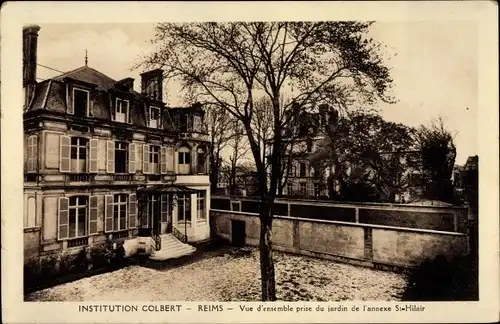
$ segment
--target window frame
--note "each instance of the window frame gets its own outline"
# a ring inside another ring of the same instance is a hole
[[[89,197],[85,195],[76,195],[68,197],[68,235],[66,240],[70,240],[87,237],[89,236],[88,232],[89,232],[88,226],[89,214]],[[85,207],[85,211],[84,215],[85,221],[85,226],[84,235],[78,235],[79,216],[78,211],[81,207]],[[75,223],[75,236],[73,237],[70,236],[71,230],[70,232],[71,224],[71,209],[75,209],[76,220]],[[78,204],[80,198],[84,198],[86,203],[85,205]],[[72,205],[72,199],[76,199],[77,205]]]
[[[87,104],[85,117],[90,117],[90,92],[89,90],[78,87],[73,87],[72,90],[72,97],[73,115],[77,116],[76,115],[76,108],[75,103],[76,105],[76,100],[75,91],[87,92]]]
[[[178,194],[177,201],[177,222],[180,223],[191,223],[192,219],[191,200],[191,194]],[[186,219],[186,210],[189,210],[189,220]],[[183,205],[182,212],[182,219],[180,218],[181,214],[181,210],[180,205],[182,200],[182,207]],[[185,207],[190,206],[187,208]]]
[[[113,228],[112,232],[123,231],[128,230],[129,228],[129,220],[128,222],[129,214],[129,194],[123,193],[115,193],[117,194],[113,194]],[[125,208],[125,213],[124,217],[125,221],[125,228],[121,228],[120,225],[120,213],[122,210],[122,208]],[[115,217],[116,208],[118,208],[118,217]],[[121,198],[125,198],[123,202]],[[118,197],[118,202],[117,200]]]
[[[115,122],[126,123],[130,123],[130,101],[122,98],[116,98],[115,103],[115,111],[114,120]],[[123,103],[126,103],[126,107],[125,120],[123,121],[119,121],[117,118],[118,114],[118,110],[119,106],[123,111]]]
[[[88,138],[84,137],[75,136],[71,136],[70,139],[70,172],[75,173],[83,173],[79,171],[77,171],[73,168],[73,164],[72,161],[77,160],[76,164],[77,166],[82,159],[80,153],[80,149],[83,148],[85,149],[85,156],[83,160],[85,161],[84,173],[88,172],[89,168],[89,145],[90,141]],[[76,150],[76,154],[77,158],[75,159],[73,157],[73,152],[74,148]],[[77,145],[73,144],[73,140],[77,140]],[[80,142],[82,141],[86,142],[83,146]]]
[[[199,220],[206,221],[207,217],[206,212],[206,191],[198,191],[197,194],[197,219]]]
[[[157,145],[153,145],[151,144],[149,145],[148,154],[149,173],[154,174],[158,174],[160,173],[161,163],[161,146]],[[154,158],[156,156],[157,160],[158,161],[154,162]],[[157,166],[155,171],[153,167],[155,165]]]
[[[148,127],[151,128],[158,129],[160,128],[161,112],[161,108],[159,107],[153,106],[149,106],[149,114]],[[157,110],[158,112],[158,118],[153,120],[152,116],[152,112],[153,110]],[[156,128],[152,126],[152,121],[154,120],[158,121],[157,122]]]
[[[129,152],[129,147],[130,143],[119,141],[115,141],[114,160],[115,168],[114,172],[116,173],[114,174],[128,174],[129,172],[129,159],[130,161]],[[125,153],[125,165],[124,170],[123,172],[119,172],[117,171],[118,161],[117,157],[118,157],[117,153],[119,152],[123,152],[124,151]],[[119,146],[122,146],[123,144],[124,149],[123,148],[119,148]]]

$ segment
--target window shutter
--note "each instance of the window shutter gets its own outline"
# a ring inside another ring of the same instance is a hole
[[[115,145],[114,141],[107,141],[107,165],[106,169],[108,173],[114,173],[115,171]]]
[[[60,138],[60,172],[70,172],[70,168],[71,164],[70,162],[71,152],[71,141],[69,136],[61,135]]]
[[[96,139],[91,139],[90,141],[89,160],[89,172],[92,173],[96,173],[98,170],[98,140]]]
[[[135,173],[136,171],[135,158],[136,154],[135,145],[134,143],[130,143],[129,145],[128,156],[128,160],[129,164],[128,165],[129,169],[129,173]]]
[[[163,222],[167,222],[168,220],[168,212],[169,214],[168,205],[168,198],[166,194],[162,194],[161,197],[161,221]]]
[[[88,224],[89,231],[89,235],[96,234],[98,233],[97,227],[98,217],[98,197],[96,196],[91,196],[89,199],[89,226]]]
[[[59,197],[58,204],[58,239],[61,240],[66,239],[68,238],[69,228],[69,198],[65,197]]]
[[[131,123],[130,110],[130,103],[129,101],[125,101],[126,103],[126,108],[127,106],[126,113],[126,119],[127,123]]]
[[[167,149],[167,171],[175,172],[174,168],[175,164],[174,159],[174,149],[172,146],[168,146]]]
[[[150,173],[149,168],[149,146],[148,144],[144,144],[143,147],[143,173],[146,174]]]
[[[167,173],[167,147],[163,146],[161,148],[161,161],[160,170],[162,174]]]
[[[138,227],[137,226],[137,198],[136,194],[130,194],[129,197],[129,227],[130,229]]]
[[[114,204],[114,199],[113,195],[106,195],[105,198],[105,232],[109,232],[113,231],[113,217],[114,207],[113,202]]]

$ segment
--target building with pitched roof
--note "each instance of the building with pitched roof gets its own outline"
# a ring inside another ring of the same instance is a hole
[[[177,248],[176,254],[189,253],[194,250],[188,243],[209,239],[209,216],[210,200],[207,151],[208,137],[203,123],[204,111],[200,104],[177,108],[167,107],[162,97],[163,83],[162,70],[157,69],[141,74],[141,92],[134,91],[134,79],[126,78],[117,81],[86,65],[38,83],[36,79],[38,26],[26,26],[23,31],[24,138],[25,142],[24,169],[24,249],[26,258],[62,252],[77,252],[83,248],[106,242],[120,242],[131,249],[155,254],[157,258],[168,258],[172,251],[165,251],[166,245],[161,242],[167,240],[170,250]]]

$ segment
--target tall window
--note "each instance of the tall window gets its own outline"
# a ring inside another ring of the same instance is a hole
[[[309,138],[307,140],[307,151],[308,153],[312,152],[312,147],[313,145],[312,140],[313,139]]]
[[[316,183],[314,185],[314,196],[317,197],[320,195],[319,185],[320,184]]]
[[[198,148],[197,151],[197,173],[202,174],[206,173],[206,154],[204,149],[202,148]]]
[[[184,174],[189,174],[190,169],[191,157],[190,151],[189,148],[185,147],[181,147],[179,150],[178,154],[179,172],[179,173]]]
[[[206,210],[205,205],[205,195],[206,195],[205,191],[199,191],[197,194],[197,216],[199,220],[203,220],[206,219],[206,215],[205,210]]]
[[[150,112],[149,127],[152,128],[159,128],[160,124],[160,108],[154,107],[150,107]]]
[[[129,102],[130,101],[117,98],[116,100],[115,121],[126,123],[128,123],[129,109]]]
[[[115,172],[118,173],[126,173],[128,172],[127,168],[128,156],[128,143],[119,142],[115,142]]]
[[[85,90],[78,89],[74,88],[76,89],[73,89],[73,104],[74,114],[75,116],[84,117],[88,116],[89,104],[89,92]]]
[[[307,194],[306,187],[306,183],[300,183],[300,195],[302,196],[306,196]]]
[[[180,194],[179,193],[177,202],[178,220],[179,222],[186,221],[191,221],[191,203],[190,194]]]
[[[293,195],[293,187],[292,183],[287,183],[286,187],[287,189],[287,195]]]
[[[86,138],[72,137],[71,140],[71,172],[77,172],[81,173],[86,172],[87,149],[88,141]]]
[[[305,177],[306,175],[306,164],[304,163],[300,163],[300,177]]]
[[[87,209],[88,197],[84,196],[69,197],[69,226],[68,237],[73,238],[85,236],[87,232]]]
[[[160,147],[151,145],[149,148],[149,169],[151,173],[155,174],[159,173],[160,152]]]
[[[128,194],[118,194],[114,195],[113,218],[113,229],[116,231],[124,230],[127,229],[127,214]]]

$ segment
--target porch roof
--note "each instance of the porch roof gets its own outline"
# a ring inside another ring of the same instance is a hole
[[[189,188],[185,186],[172,184],[154,184],[156,185],[151,185],[143,187],[139,187],[137,191],[142,192],[152,192],[171,193],[196,193],[197,191],[193,189]]]

